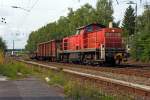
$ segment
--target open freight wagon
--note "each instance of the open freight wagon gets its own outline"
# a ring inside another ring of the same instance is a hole
[[[43,60],[56,61],[58,56],[58,53],[56,52],[59,52],[61,48],[61,41],[59,40],[52,40],[50,41],[41,43],[37,45],[37,57],[39,60]]]

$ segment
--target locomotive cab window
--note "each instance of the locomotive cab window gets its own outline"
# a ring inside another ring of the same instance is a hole
[[[97,31],[101,29],[101,27],[97,26],[95,26],[94,29],[94,31]]]
[[[93,26],[89,26],[87,27],[86,28],[86,32],[93,32]]]

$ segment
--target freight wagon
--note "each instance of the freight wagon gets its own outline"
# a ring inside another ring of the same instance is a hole
[[[58,56],[58,55],[57,51],[58,53],[61,48],[61,41],[59,40],[52,40],[50,41],[41,43],[40,42],[37,46],[36,58],[39,60],[43,60],[56,61],[56,60]]]
[[[67,62],[85,64],[96,64],[111,63],[109,64],[121,63],[121,60],[122,62],[124,58],[126,53],[125,47],[123,43],[122,30],[119,28],[109,28],[103,25],[95,23],[91,24],[77,28],[77,31],[75,35],[70,36],[66,37],[61,40],[54,40],[38,44],[37,49],[37,58],[44,60],[56,61],[63,62]]]

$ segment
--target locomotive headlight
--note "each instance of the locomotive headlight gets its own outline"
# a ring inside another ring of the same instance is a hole
[[[115,30],[112,30],[112,32],[115,32]]]

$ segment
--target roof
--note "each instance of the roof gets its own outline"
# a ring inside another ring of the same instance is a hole
[[[96,23],[92,23],[78,28],[76,29],[79,29],[77,30],[82,29],[89,26],[94,25],[98,26],[102,28],[105,28],[107,26],[100,24]]]

